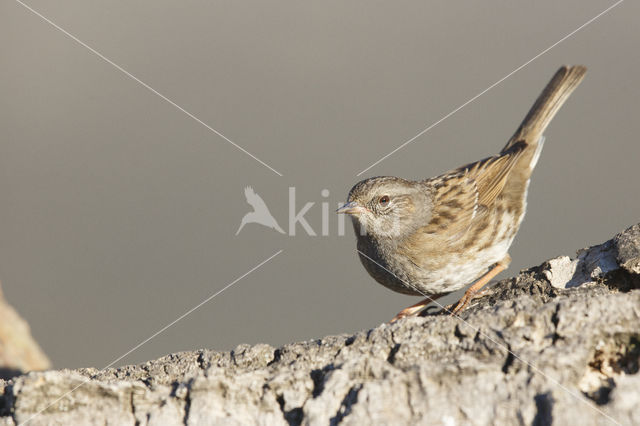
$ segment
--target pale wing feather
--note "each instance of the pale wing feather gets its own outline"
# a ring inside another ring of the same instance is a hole
[[[497,197],[503,190],[508,177],[513,168],[524,151],[526,145],[522,144],[513,147],[509,152],[497,157],[491,157],[474,164],[467,174],[476,182],[479,194],[479,205],[490,207]]]

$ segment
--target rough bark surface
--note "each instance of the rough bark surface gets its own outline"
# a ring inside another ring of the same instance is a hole
[[[0,425],[12,425],[30,421],[31,425],[68,424],[136,424],[145,425],[190,424],[336,425],[341,424],[523,424],[640,425],[640,225],[635,225],[601,245],[579,251],[575,258],[559,257],[500,282],[475,299],[460,319],[434,312],[422,317],[410,318],[351,335],[334,336],[275,348],[264,344],[240,346],[228,353],[206,350],[173,354],[144,364],[104,370],[87,369],[30,373],[0,383]]]

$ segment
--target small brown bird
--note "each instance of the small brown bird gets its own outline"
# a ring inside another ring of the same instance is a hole
[[[452,314],[461,311],[482,287],[510,264],[511,259],[508,252],[525,214],[527,192],[531,174],[538,160],[544,141],[543,133],[554,116],[583,78],[587,69],[583,66],[565,67],[559,69],[540,95],[520,126],[499,154],[456,169],[434,178],[418,181],[412,181],[394,177],[375,177],[358,182],[349,193],[347,203],[336,212],[351,215],[356,233],[359,257],[368,273],[378,282],[395,291],[406,294],[428,296],[424,300],[401,311],[392,321],[417,313],[429,303],[476,280],[453,309]]]

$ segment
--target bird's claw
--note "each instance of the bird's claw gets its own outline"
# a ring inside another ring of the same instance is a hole
[[[474,298],[479,291],[467,291],[455,305],[449,305],[446,309],[450,316],[457,316],[458,313],[465,309]]]
[[[451,305],[448,307],[446,309],[450,316],[455,316],[461,311],[468,305],[470,299],[465,297],[463,297],[455,305]]]
[[[411,306],[409,307],[404,309],[398,313],[395,317],[390,320],[390,323],[394,323],[399,320],[406,317],[412,316],[418,313],[424,309],[424,306]]]

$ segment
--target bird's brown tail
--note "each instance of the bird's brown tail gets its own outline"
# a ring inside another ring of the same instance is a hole
[[[558,70],[539,96],[534,104],[515,133],[500,153],[504,153],[517,143],[523,141],[528,145],[533,146],[537,145],[550,122],[563,104],[582,80],[586,72],[586,67],[580,65],[576,66],[563,66]]]

